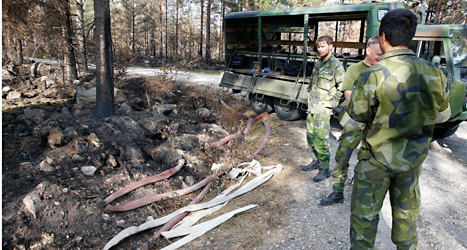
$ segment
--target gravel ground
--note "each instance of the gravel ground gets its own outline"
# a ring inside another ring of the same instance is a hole
[[[297,166],[286,168],[279,181],[292,192],[283,202],[288,205],[286,214],[282,216],[282,225],[273,230],[267,232],[265,243],[262,247],[255,249],[346,249],[350,248],[349,239],[350,194],[352,188],[349,178],[345,191],[345,202],[328,207],[322,207],[319,203],[320,199],[331,193],[331,184],[329,179],[320,183],[313,183],[312,178],[316,175],[317,170],[310,172],[301,172],[299,166],[308,163],[311,156],[304,136],[306,129],[305,124],[303,120],[290,123],[283,132],[290,134],[288,147],[295,147]],[[423,168],[420,182],[422,197],[421,215],[418,217],[419,249],[467,249],[467,199],[465,195],[467,188],[467,123],[463,122],[454,136],[431,142],[429,155],[423,164]],[[389,200],[386,196],[380,218],[375,248],[381,250],[397,249],[390,239],[391,231],[391,210]],[[331,154],[335,154],[338,143],[340,132],[337,128],[333,128],[331,137],[329,141]],[[357,162],[355,150],[352,156],[349,177],[353,176],[354,167]],[[335,166],[335,162],[331,162],[331,167]]]

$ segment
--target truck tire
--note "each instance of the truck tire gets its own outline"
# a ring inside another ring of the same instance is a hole
[[[250,92],[249,97],[250,105],[253,110],[258,114],[261,114],[265,112],[270,113],[273,111],[273,102],[272,97],[267,96],[263,96],[263,98],[259,99],[256,96],[256,94],[251,94]]]
[[[296,120],[302,117],[305,112],[305,111],[300,109],[300,107],[297,103],[293,102],[289,102],[287,105],[285,101],[284,100],[281,104],[281,99],[276,98],[275,100],[274,98],[274,107],[276,111],[277,116],[281,119],[283,120],[290,121]]]
[[[456,127],[448,128],[444,128],[436,127],[434,130],[433,135],[433,139],[439,139],[448,137],[454,134],[457,130],[459,126],[454,126]]]

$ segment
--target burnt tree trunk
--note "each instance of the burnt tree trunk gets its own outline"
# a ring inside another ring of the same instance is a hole
[[[201,58],[203,55],[203,27],[204,9],[204,0],[201,0],[201,4],[200,2],[201,8],[201,13],[200,18],[201,18],[200,31],[200,35],[199,50],[199,54]]]
[[[177,0],[176,3],[176,22],[175,39],[174,50],[175,54],[178,54],[178,38],[179,22],[179,0]]]
[[[18,58],[18,62],[17,60],[18,65],[22,65],[23,63],[24,58],[23,53],[23,48],[22,41],[21,39],[17,39],[17,48]]]
[[[74,48],[72,43],[73,31],[71,26],[70,11],[70,5],[69,0],[64,0],[61,10],[61,22],[62,36],[62,40],[64,51],[63,50],[64,56],[64,84],[68,84],[73,83],[73,81],[78,79],[77,74],[75,56]]]
[[[165,59],[167,62],[168,58],[168,27],[167,23],[168,17],[168,2],[167,0],[165,1],[166,9],[166,13],[165,11],[166,16],[165,17],[165,29],[166,27],[165,33],[166,37],[165,42]]]
[[[207,0],[206,13],[206,43],[205,62],[209,64],[211,60],[211,41],[210,36],[211,30],[210,32],[211,13],[211,7],[212,3],[211,0]]]
[[[95,20],[96,61],[96,107],[92,118],[97,119],[104,118],[113,115],[115,110],[114,105],[114,85],[113,78],[114,78],[112,65],[113,61],[112,46],[110,19],[110,11],[109,0],[94,0]]]
[[[163,57],[163,32],[162,28],[163,20],[162,14],[163,16],[162,9],[162,0],[159,0],[159,12],[160,22],[159,26],[160,36],[160,54],[161,60]]]
[[[77,28],[76,26],[78,41],[78,53],[77,51],[78,66],[79,70],[83,73],[85,73],[89,72],[87,64],[86,48],[85,43],[85,32],[84,28],[85,26],[84,19],[83,0],[76,0],[77,8],[76,14],[77,16],[76,22]]]

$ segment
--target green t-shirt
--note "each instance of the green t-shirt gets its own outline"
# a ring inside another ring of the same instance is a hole
[[[342,86],[342,91],[349,90],[353,91],[354,87],[354,84],[356,80],[359,76],[362,71],[370,67],[371,66],[366,65],[363,61],[358,62],[360,63],[354,64],[352,65],[347,68]]]

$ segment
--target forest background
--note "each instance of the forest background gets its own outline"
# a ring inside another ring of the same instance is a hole
[[[11,0],[2,2],[2,63],[4,64],[9,60],[18,65],[22,64],[25,57],[55,59],[61,61],[64,68],[64,83],[71,83],[89,70],[87,64],[96,62],[96,37],[100,36],[96,30],[95,6],[110,6],[110,14],[113,61],[113,66],[123,68],[140,61],[144,58],[157,58],[158,62],[150,66],[161,67],[183,61],[183,65],[201,64],[210,65],[223,61],[223,18],[227,13],[254,10],[266,10],[272,8],[289,8],[321,5],[357,3],[361,1],[303,0],[126,0],[96,0],[100,5],[96,5],[93,0]],[[422,3],[427,11],[427,24],[467,24],[467,0],[429,0]],[[102,7],[97,7],[96,14]]]

